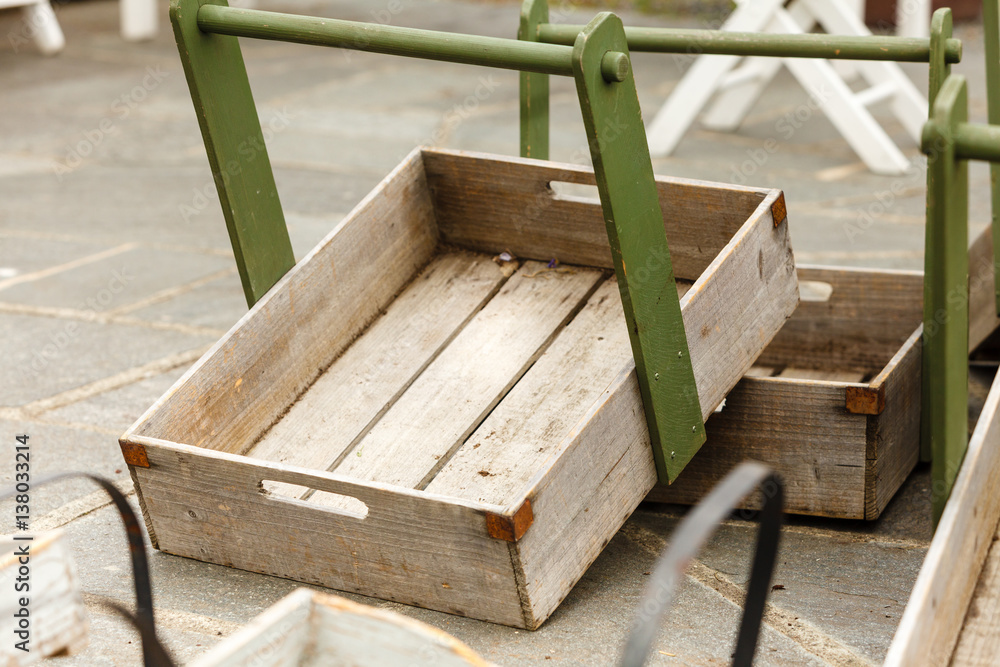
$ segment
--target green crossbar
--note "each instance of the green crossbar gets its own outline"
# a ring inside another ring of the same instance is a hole
[[[934,95],[950,71],[950,65],[961,61],[962,42],[952,37],[950,9],[940,9],[935,14],[930,38],[910,38],[886,36],[843,36],[823,34],[778,34],[638,27],[626,27],[625,32],[629,50],[635,52],[678,53],[795,58],[818,58],[832,60],[867,60],[930,63],[929,109],[933,104]],[[521,157],[549,159],[549,132],[548,77],[543,74],[521,74],[520,137]],[[518,38],[522,41],[555,44],[570,44],[582,26],[549,24],[549,0],[523,0]],[[998,306],[1000,310],[1000,274],[998,274]],[[1000,248],[1000,236],[996,238]]]
[[[561,75],[574,77],[586,127],[615,270],[620,289],[658,476],[663,483],[673,481],[705,440],[704,426],[649,154],[623,26],[614,14],[601,13],[575,36],[571,47],[231,8],[222,0],[172,0],[170,14],[179,50],[223,208],[248,303],[252,306],[295,263],[237,37],[252,37],[518,70],[534,76]],[[669,258],[638,281],[636,272],[626,276],[625,265],[644,266],[649,255]]]

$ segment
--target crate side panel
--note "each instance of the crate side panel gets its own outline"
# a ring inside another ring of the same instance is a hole
[[[568,321],[580,308],[605,275],[601,270],[576,268],[565,272],[544,272],[545,264],[527,261],[408,389],[337,468],[336,472],[350,477],[416,488],[426,484],[539,357]]]
[[[885,407],[881,414],[868,416],[867,439],[867,466],[865,492],[866,504],[866,518],[872,520],[878,517],[917,463],[919,456],[921,401],[921,346],[920,335],[923,329],[919,327],[877,379],[885,398]]]
[[[923,281],[922,274],[914,272],[858,270],[799,266],[798,280],[828,283],[832,288],[828,301],[803,301],[799,307],[758,360],[759,365],[777,367],[790,366],[815,369],[877,373],[888,363],[922,321]]]
[[[414,493],[395,493],[389,489],[365,486],[190,447],[146,445],[151,467],[135,469],[162,551],[222,565],[520,627],[524,622],[507,543],[488,536],[483,510]],[[363,519],[295,500],[265,495],[259,488],[263,480],[301,485],[354,497],[367,505],[368,515]]]
[[[356,665],[387,666],[416,664],[438,667],[489,667],[487,663],[467,646],[444,631],[393,611],[366,606],[333,595],[315,594],[314,642],[308,660],[302,662],[300,667],[326,667],[330,665]]]
[[[549,186],[553,181],[592,185],[596,183],[592,169],[527,159],[432,150],[423,153],[443,239],[447,242],[487,252],[511,251],[516,255],[541,260],[556,258],[563,263],[612,268],[607,232],[600,203],[595,199],[560,196]],[[755,210],[769,191],[680,179],[656,177],[675,277],[695,281]]]
[[[747,458],[770,465],[783,476],[786,486],[786,511],[803,514],[860,519],[864,518],[864,500],[866,436],[866,416],[848,413],[845,408],[844,384],[764,378],[744,378],[727,397],[724,409],[710,418],[706,424],[707,440],[698,454],[670,487],[657,486],[647,499],[654,501],[687,504],[697,503],[736,465]],[[752,495],[741,507],[759,509],[760,499]]]
[[[440,254],[385,311],[307,391],[247,455],[265,460],[319,470],[329,470],[347,450],[395,401],[448,343],[503,285],[505,278],[500,268],[486,255],[458,251]]]
[[[431,258],[437,242],[437,232],[419,154],[415,155],[387,177],[347,219],[261,299],[251,312],[199,362],[197,366],[147,413],[146,422],[138,424],[137,434],[233,452],[243,451],[253,443],[340,352],[376,317]]]
[[[708,418],[729,392],[750,368],[795,310],[799,299],[797,278],[786,221],[776,225],[769,204],[781,194],[775,191],[758,209],[714,260],[681,300],[686,335],[704,420]]]
[[[525,597],[531,609],[531,623],[537,627],[554,611],[656,482],[656,474],[635,370],[622,372],[569,436],[569,444],[549,468],[535,477],[527,495],[531,502],[534,523],[515,546],[523,575]]]

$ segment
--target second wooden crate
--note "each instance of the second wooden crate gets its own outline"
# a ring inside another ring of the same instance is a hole
[[[656,472],[601,208],[597,201],[559,194],[558,182],[594,184],[593,172],[568,165],[425,149],[415,152],[312,252],[300,262],[121,439],[153,545],[167,552],[515,626],[535,628],[548,617],[655,483]],[[661,201],[703,418],[708,416],[751,365],[797,305],[798,293],[781,191],[659,178]]]
[[[757,361],[757,366],[728,395],[724,409],[707,420],[707,442],[673,485],[654,489],[649,500],[687,504],[697,503],[736,463],[749,458],[769,464],[785,479],[787,512],[850,519],[876,519],[918,461],[919,447],[923,274],[915,272],[799,266],[798,270],[803,302]],[[757,508],[760,500],[750,496],[745,507]]]

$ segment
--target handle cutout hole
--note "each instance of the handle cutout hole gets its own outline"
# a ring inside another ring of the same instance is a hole
[[[829,283],[818,281],[799,281],[800,300],[804,302],[828,302],[833,292],[833,286]]]
[[[314,507],[318,506],[334,510],[338,513],[355,519],[365,519],[369,511],[367,505],[359,499],[349,496],[319,490],[306,486],[270,481],[262,481],[261,492],[275,499]]]
[[[561,200],[595,204],[600,205],[599,191],[596,185],[573,183],[561,181],[549,181],[548,187],[555,199]]]

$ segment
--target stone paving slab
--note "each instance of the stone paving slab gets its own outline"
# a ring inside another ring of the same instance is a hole
[[[57,7],[68,43],[61,57],[47,58],[0,43],[0,265],[28,278],[0,288],[0,378],[0,437],[30,431],[40,472],[69,466],[123,477],[116,439],[196,358],[246,311],[201,138],[167,21],[152,42],[130,45],[118,37],[118,2],[89,0]],[[301,258],[417,144],[517,154],[517,77],[513,73],[276,43],[244,41],[243,49],[263,126],[270,130],[270,151],[295,253]],[[923,241],[923,160],[883,104],[874,113],[914,162],[913,175],[872,176],[788,73],[781,72],[736,133],[717,133],[695,124],[672,156],[653,160],[656,173],[784,188],[797,261],[920,269]],[[868,664],[882,659],[930,536],[928,470],[921,466],[876,523],[790,518],[783,537],[785,546],[761,646],[759,665]],[[350,599],[398,611],[451,632],[497,664],[610,664],[624,641],[648,572],[685,508],[643,505],[629,520],[546,625],[532,633],[357,596]],[[101,603],[132,600],[122,532],[115,514],[85,482],[39,492],[32,513],[48,512],[45,525],[66,525],[93,617],[94,639],[89,650],[53,665],[138,664],[135,637]],[[298,586],[295,582],[243,572],[156,552],[151,557],[159,620],[171,649],[185,661],[203,652]],[[725,524],[695,564],[657,643],[651,664],[726,664],[731,650],[754,530],[750,524],[736,519]],[[517,32],[518,2],[401,0],[398,5],[360,0],[257,0],[260,8],[506,37]],[[552,79],[552,158],[590,164],[575,88],[570,78]],[[634,62],[644,116],[649,121],[675,86],[691,58],[635,53]],[[985,118],[983,55],[978,25],[956,30],[966,42],[965,61],[954,69],[969,76],[973,120]],[[94,320],[71,311],[103,289],[120,259],[130,260],[137,276]],[[971,229],[989,220],[988,168],[972,165]],[[706,27],[703,21],[627,13],[626,24]],[[18,28],[20,12],[0,11],[0,37]],[[598,10],[587,6],[565,13],[565,22],[584,23]],[[126,246],[118,254],[68,269],[63,265]],[[919,88],[925,87],[926,66],[907,65]],[[872,220],[859,236],[847,232],[863,213]],[[51,343],[56,351],[38,370],[31,366]],[[763,150],[767,159],[746,167]],[[0,485],[11,472],[0,466]],[[896,193],[888,206],[878,197]]]

